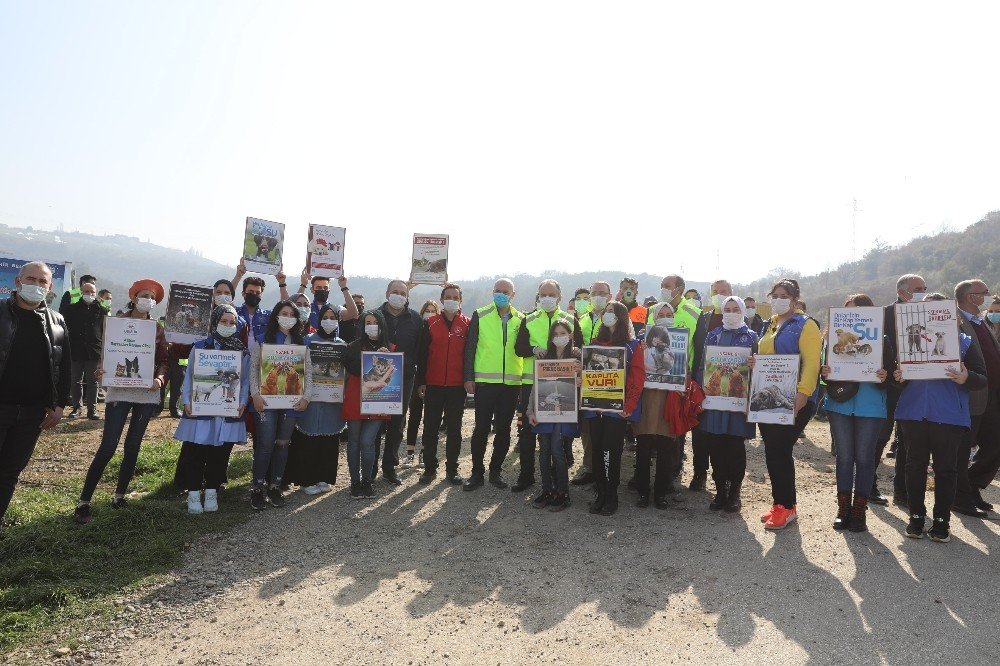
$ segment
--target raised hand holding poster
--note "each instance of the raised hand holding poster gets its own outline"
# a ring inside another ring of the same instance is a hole
[[[164,322],[165,335],[168,343],[191,344],[205,338],[209,335],[211,315],[213,304],[213,287],[176,282],[171,282],[169,286],[169,296]]]
[[[282,265],[282,257],[284,237],[284,224],[251,217],[247,217],[243,248],[243,259],[247,271],[264,274],[277,275]]]
[[[315,277],[326,277],[336,279],[342,277],[345,249],[346,228],[310,224],[309,229],[307,249],[307,262],[310,274]]]
[[[447,273],[449,235],[414,234],[410,281],[419,284],[443,285],[448,282]]]

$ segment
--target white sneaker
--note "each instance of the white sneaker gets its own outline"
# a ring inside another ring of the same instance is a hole
[[[302,489],[305,494],[310,495],[314,495],[318,494],[322,491],[317,484],[315,484]]]
[[[414,462],[414,457],[411,453],[402,458],[400,462],[399,467],[404,468],[412,467]]]
[[[316,485],[320,492],[328,492],[332,490],[332,486],[325,482],[321,482]]]
[[[201,491],[189,491],[188,498],[188,514],[202,514],[204,510],[201,499]]]
[[[206,489],[204,499],[204,512],[214,512],[218,510],[217,490],[213,489]]]

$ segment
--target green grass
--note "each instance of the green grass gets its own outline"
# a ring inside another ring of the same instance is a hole
[[[248,455],[234,455],[230,465],[228,490],[220,492],[220,512],[190,517],[186,511],[186,499],[172,485],[180,444],[167,438],[144,443],[130,490],[149,493],[122,510],[112,510],[109,505],[121,460],[120,453],[109,464],[93,501],[93,520],[87,526],[76,525],[71,518],[83,479],[63,480],[57,486],[19,487],[7,517],[14,523],[0,534],[0,662],[3,655],[84,617],[99,622],[114,609],[114,597],[151,581],[180,564],[186,546],[203,534],[227,530],[245,521],[251,512],[247,502],[243,501],[251,473]]]

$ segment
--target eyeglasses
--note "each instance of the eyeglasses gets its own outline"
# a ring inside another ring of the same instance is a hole
[[[982,291],[980,292],[970,292],[969,295],[974,296],[990,296],[990,292],[988,291]]]

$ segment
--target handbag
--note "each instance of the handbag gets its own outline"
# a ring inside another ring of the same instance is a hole
[[[827,380],[826,383],[827,388],[826,391],[827,397],[835,402],[842,403],[852,399],[859,391],[860,382]]]

